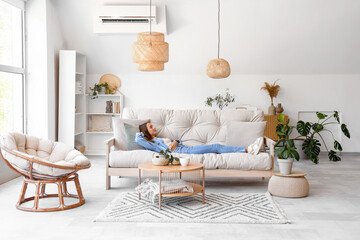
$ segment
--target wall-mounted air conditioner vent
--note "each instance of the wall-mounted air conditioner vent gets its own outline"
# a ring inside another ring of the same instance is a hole
[[[153,30],[156,31],[166,32],[166,27],[165,6],[162,8],[160,8],[160,14],[158,14],[156,6],[152,6],[151,11],[151,17],[150,14],[150,10],[149,6],[125,6],[117,5],[111,6],[107,5],[105,6],[101,6],[97,8],[94,14],[94,33],[135,33],[139,32],[146,31],[149,26],[149,22],[150,18],[153,25]]]

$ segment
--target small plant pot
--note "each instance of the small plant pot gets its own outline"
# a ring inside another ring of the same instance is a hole
[[[169,164],[169,159],[165,159],[165,157],[164,156],[154,155],[152,158],[152,164],[158,166],[164,166]]]
[[[292,170],[292,166],[294,161],[294,158],[291,158],[287,159],[277,159],[279,167],[280,173],[286,175],[291,174]]]

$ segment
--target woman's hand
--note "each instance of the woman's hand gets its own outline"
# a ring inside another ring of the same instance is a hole
[[[175,141],[171,143],[169,147],[171,151],[174,151],[178,145],[178,143],[179,142]]]

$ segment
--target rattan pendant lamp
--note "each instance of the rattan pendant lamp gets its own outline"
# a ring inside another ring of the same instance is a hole
[[[219,57],[220,53],[220,0],[216,0],[218,1],[218,46],[217,58],[213,59],[208,63],[206,72],[209,77],[216,79],[227,78],[230,74],[231,73],[231,69],[229,64],[226,60]]]
[[[151,0],[150,1],[150,14],[149,18],[150,28],[150,32],[142,32],[137,35],[137,42],[134,42],[132,46],[132,56],[133,62],[137,63],[137,69],[140,71],[164,71],[164,63],[168,62],[169,56],[169,47],[168,43],[164,41],[164,34],[157,32],[152,32],[151,25]]]

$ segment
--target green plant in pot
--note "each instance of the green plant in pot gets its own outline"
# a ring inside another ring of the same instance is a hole
[[[172,153],[169,148],[164,151],[165,150],[162,150],[159,152],[159,156],[163,156],[164,157],[166,161],[168,161],[169,165],[171,163],[173,165],[179,165],[180,163],[179,159],[178,157],[174,157],[172,154]]]
[[[290,135],[295,127],[293,126],[289,126],[289,121],[291,120],[285,120],[285,117],[281,112],[278,119],[275,120],[279,123],[278,124],[276,128],[276,132],[279,138],[275,145],[275,154],[276,154],[278,158],[277,160],[279,165],[280,173],[283,174],[289,174],[291,173],[292,165],[294,161],[294,159],[299,160],[299,155],[297,151],[294,143],[294,139],[290,139]]]
[[[341,161],[340,156],[334,150],[330,150],[327,146],[321,133],[324,132],[329,132],[334,140],[334,144],[333,146],[335,150],[342,151],[342,147],[340,143],[335,139],[333,134],[326,126],[333,125],[340,125],[340,129],[347,138],[350,138],[350,133],[346,125],[346,124],[340,122],[340,119],[338,111],[334,111],[331,115],[327,115],[320,112],[315,112],[319,120],[315,123],[309,122],[305,122],[301,120],[297,122],[296,128],[301,136],[306,137],[302,145],[303,152],[317,165],[319,161],[320,148],[321,144],[320,140],[322,141],[328,153],[329,161]]]
[[[107,93],[112,94],[115,92],[111,89],[110,89],[107,82],[100,84],[95,83],[92,89],[91,87],[88,88],[92,91],[89,95],[91,96],[91,99],[95,99],[98,98],[98,94],[102,91],[103,88],[105,90],[104,93],[106,92]]]

